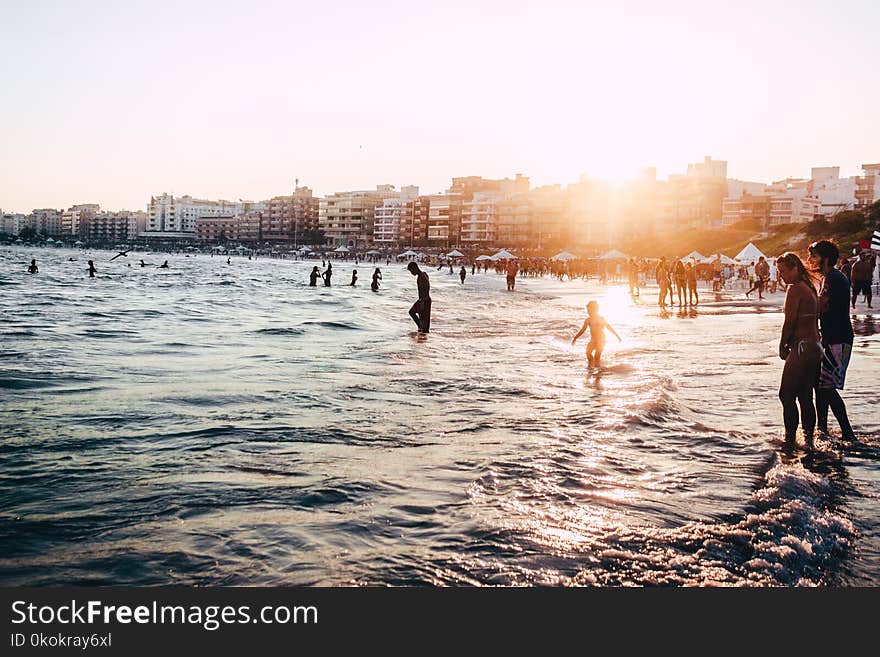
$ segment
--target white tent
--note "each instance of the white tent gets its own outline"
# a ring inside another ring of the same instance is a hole
[[[492,260],[498,260],[517,259],[517,257],[508,251],[504,249],[502,249],[491,257]]]
[[[411,250],[408,250],[398,255],[397,258],[413,258],[419,255],[415,252]]]
[[[701,262],[707,258],[698,252],[699,251],[694,250],[682,258],[682,260],[690,260],[692,259]]]
[[[630,257],[616,249],[612,249],[599,258],[602,260],[626,260]]]
[[[735,258],[736,261],[743,264],[757,262],[760,257],[766,257],[753,243],[749,242],[740,252]]]
[[[465,254],[464,254],[457,250],[454,250],[446,254],[446,257],[454,258],[459,257],[465,257]]]
[[[478,261],[493,260],[492,256],[486,255],[485,254],[477,257],[476,260]]]
[[[370,250],[365,253],[365,255],[381,255],[381,252],[377,250],[373,249],[375,250]]]
[[[342,253],[346,253],[349,252],[349,248],[343,245],[341,245],[334,250],[334,252]]]
[[[711,264],[715,262],[720,256],[720,262],[723,264],[733,265],[737,264],[736,261],[725,255],[721,254],[713,254],[715,255],[708,256],[703,260],[703,264]]]
[[[567,251],[563,251],[553,256],[550,260],[561,261],[566,261],[578,258],[577,256]]]

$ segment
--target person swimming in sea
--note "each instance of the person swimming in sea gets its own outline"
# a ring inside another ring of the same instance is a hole
[[[377,292],[379,289],[380,284],[379,282],[382,278],[381,270],[377,267],[374,272],[372,276],[372,280],[371,287],[372,291]]]
[[[147,263],[142,259],[141,258],[139,264],[142,268],[143,267],[147,266]]]
[[[599,305],[597,301],[593,300],[587,304],[587,309],[588,315],[579,331],[572,340],[571,344],[574,345],[578,338],[590,327],[590,339],[586,350],[589,366],[599,366],[605,343],[605,328],[609,330],[621,341],[623,341],[606,319],[598,314]]]
[[[165,260],[163,264],[158,267],[160,268],[169,268],[169,265],[167,260]]]
[[[317,287],[317,280],[320,276],[319,268],[316,264],[310,273],[309,278],[310,279],[309,286],[312,287]]]
[[[459,274],[461,281],[462,284],[464,284],[467,274],[466,268],[463,264],[460,269]]]
[[[94,264],[92,260],[88,260],[88,263],[89,267],[88,272],[90,277],[95,277],[96,269]]]
[[[358,278],[356,269],[354,269],[352,273],[352,278],[350,284],[351,287],[356,286],[357,278]]]
[[[32,259],[32,260],[28,268],[28,273],[33,274],[35,274],[39,272],[38,266],[37,265],[35,259]]]
[[[327,268],[324,272],[322,276],[324,283],[324,287],[331,287],[332,269],[332,263],[328,262],[327,264]]]

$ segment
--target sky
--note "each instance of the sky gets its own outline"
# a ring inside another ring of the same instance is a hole
[[[16,212],[94,202],[109,210],[144,209],[150,197],[164,192],[206,198],[261,200],[292,191],[295,178],[321,195],[382,184],[419,185],[423,194],[446,190],[453,176],[530,176],[533,185],[570,184],[583,174],[618,182],[651,165],[662,178],[708,156],[728,161],[728,177],[767,182],[788,177],[808,177],[812,166],[840,166],[842,175],[859,175],[861,163],[880,162],[879,1],[843,0],[838,2],[626,0],[561,2],[376,0],[372,2],[212,1],[139,2],[4,0],[0,3],[0,210]]]

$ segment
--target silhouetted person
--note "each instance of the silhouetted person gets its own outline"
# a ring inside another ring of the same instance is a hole
[[[471,273],[473,276],[475,273],[476,267],[476,263],[474,262],[472,262]]]
[[[778,272],[788,286],[784,308],[785,317],[779,344],[779,355],[785,362],[778,396],[782,402],[786,444],[794,446],[798,424],[798,405],[800,409],[800,419],[807,447],[812,448],[816,417],[813,401],[813,389],[822,356],[822,347],[817,326],[818,298],[809,274],[799,257],[793,253],[787,253],[776,261]]]
[[[33,258],[28,268],[28,273],[32,274],[36,274],[39,270],[35,260]]]
[[[231,265],[231,259],[229,256],[227,259],[227,264],[230,265]]]
[[[763,300],[763,293],[767,280],[769,280],[770,270],[769,265],[762,255],[755,267],[755,280],[753,284],[745,294],[748,299],[750,293],[757,290],[759,295],[759,299]]]
[[[142,259],[141,258],[139,264],[142,268],[143,267],[147,266],[147,263]]]
[[[380,285],[379,281],[382,279],[382,275],[380,269],[376,268],[372,276],[372,280],[371,287],[372,291],[377,292]]]
[[[513,291],[515,288],[516,274],[517,276],[518,270],[517,265],[515,261],[511,260],[507,267],[507,273],[506,278],[508,291]]]
[[[89,267],[88,271],[91,278],[95,277],[96,269],[92,260],[89,260],[88,263]]]
[[[836,244],[828,240],[821,240],[808,247],[809,261],[813,271],[823,276],[823,281],[818,294],[819,323],[823,350],[816,393],[817,424],[819,431],[827,434],[827,419],[829,406],[837,420],[844,439],[850,440],[855,437],[849,421],[845,403],[837,391],[844,388],[845,379],[854,339],[854,334],[849,313],[849,279],[835,267],[839,257],[839,250]]]
[[[860,293],[864,293],[867,303],[867,308],[872,308],[872,295],[871,282],[873,275],[873,265],[867,251],[862,251],[859,255],[858,260],[852,264],[850,277],[851,281],[852,294],[851,299],[852,308],[854,308],[858,297]]]
[[[315,265],[310,273],[309,280],[310,278],[309,286],[313,287],[317,287],[317,280],[320,275],[319,269],[317,265]]]
[[[688,293],[688,299],[691,305],[697,305],[699,301],[697,286],[696,270],[692,263],[688,262],[686,266],[686,277]]]
[[[350,286],[355,286],[357,281],[358,276],[357,275],[357,271],[355,268],[352,273],[352,278],[350,284]]]
[[[462,264],[459,274],[461,281],[462,285],[464,283],[467,275],[466,269]]]
[[[322,276],[324,283],[324,287],[331,287],[332,269],[332,263],[327,262],[327,268],[324,272]]]
[[[418,264],[414,262],[410,262],[407,266],[408,271],[413,275],[417,277],[417,282],[419,298],[410,309],[409,313],[421,333],[428,333],[430,328],[431,301],[430,292],[430,284],[428,275],[419,268]]]
[[[159,266],[159,268],[169,268],[169,265],[167,260],[165,260],[162,265]]]
[[[588,315],[579,331],[572,340],[572,347],[578,338],[590,327],[590,340],[587,346],[586,352],[589,366],[599,366],[605,343],[605,328],[609,330],[621,341],[620,337],[607,321],[605,318],[598,314],[599,305],[597,301],[593,300],[587,304]]]

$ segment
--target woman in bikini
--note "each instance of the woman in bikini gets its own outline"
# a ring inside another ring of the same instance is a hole
[[[788,286],[784,308],[785,317],[779,345],[779,357],[785,361],[779,393],[783,408],[786,444],[794,446],[798,424],[798,405],[800,409],[800,421],[807,446],[812,447],[816,418],[812,393],[822,355],[822,351],[818,328],[818,297],[810,276],[803,263],[797,255],[789,252],[777,259],[778,273]]]

